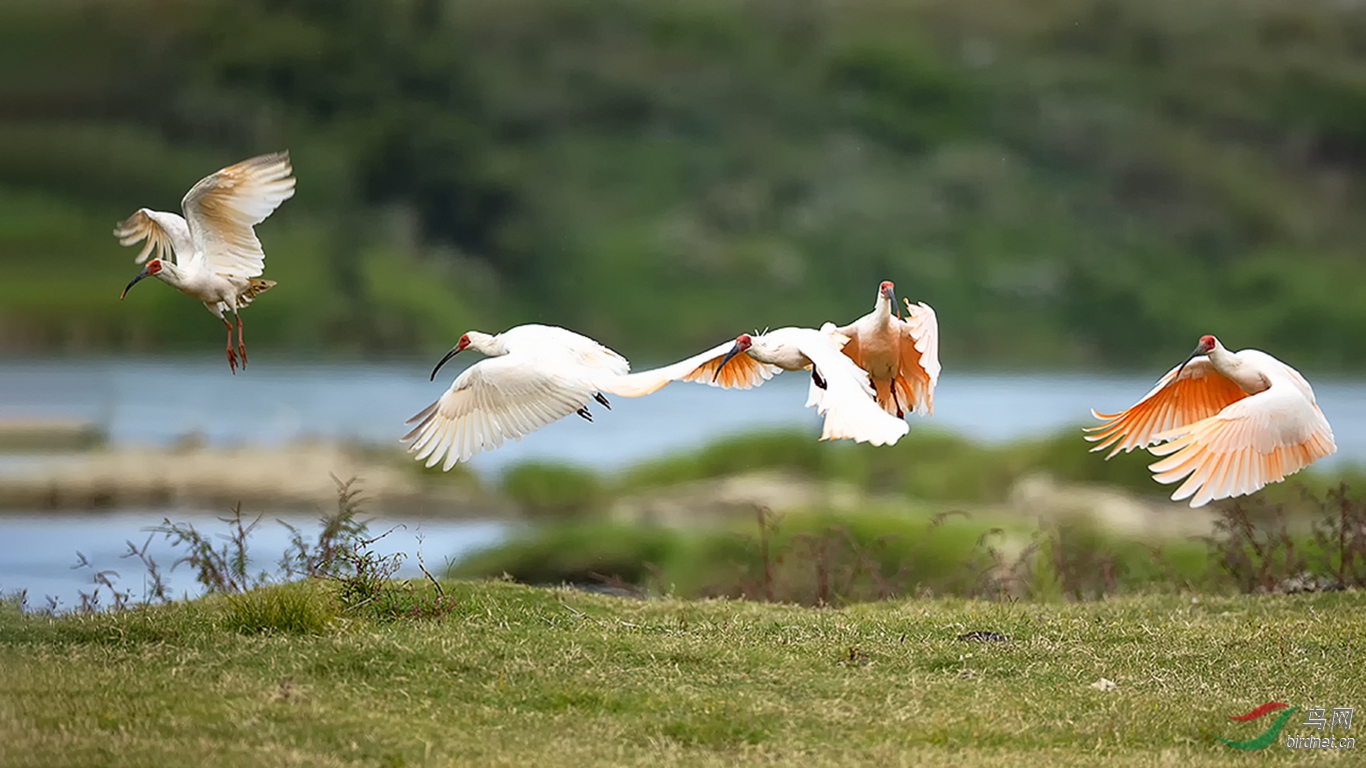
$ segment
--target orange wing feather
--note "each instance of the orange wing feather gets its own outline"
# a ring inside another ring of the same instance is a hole
[[[1239,401],[1212,417],[1156,435],[1156,439],[1169,441],[1149,450],[1156,456],[1166,457],[1148,466],[1157,481],[1166,484],[1186,480],[1172,495],[1173,500],[1192,498],[1191,507],[1199,507],[1213,500],[1248,494],[1298,471],[1313,462],[1332,454],[1336,450],[1331,428],[1315,405],[1284,388],[1289,384],[1281,383],[1264,392]]]
[[[858,339],[856,333],[851,332],[846,334],[840,334],[848,339],[841,351],[855,363],[859,368],[864,368]]]
[[[1206,357],[1195,357],[1187,364],[1177,380],[1177,367],[1169,371],[1145,397],[1129,408],[1114,414],[1103,414],[1092,410],[1092,415],[1105,423],[1083,430],[1089,433],[1085,439],[1099,443],[1092,448],[1092,453],[1114,445],[1105,458],[1110,458],[1119,452],[1145,447],[1159,441],[1156,435],[1200,421],[1216,414],[1229,405],[1248,396],[1234,382],[1216,371]]]
[[[688,381],[726,388],[747,389],[758,386],[777,372],[777,367],[758,362],[747,354],[736,354],[717,375],[721,360],[733,344],[728,342],[689,358],[670,365],[622,376],[608,377],[598,383],[602,392],[627,397],[639,397],[653,393],[673,381]]]
[[[900,372],[894,383],[897,389],[898,400],[905,405],[906,410],[928,415],[933,415],[933,392],[939,373],[937,319],[932,309],[923,303],[913,304],[906,300],[907,318],[902,325]]]
[[[747,354],[741,353],[733,356],[717,376],[717,370],[723,358],[715,357],[705,362],[681,379],[685,381],[703,383],[714,383],[723,388],[748,388],[762,382],[764,378],[762,372],[763,366]]]

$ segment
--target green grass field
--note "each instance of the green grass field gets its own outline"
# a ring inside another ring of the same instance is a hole
[[[729,601],[637,601],[498,583],[446,582],[451,609],[428,619],[345,618],[330,587],[303,582],[258,592],[117,613],[48,617],[0,609],[0,764],[7,766],[126,765],[729,765],[736,764],[1005,766],[1351,764],[1358,754],[1294,753],[1278,743],[1261,752],[1239,752],[1216,738],[1251,739],[1274,718],[1238,724],[1226,719],[1272,699],[1303,707],[1360,707],[1366,700],[1361,663],[1366,627],[1366,596],[1361,591],[1289,597],[1138,597],[1087,603],[985,603],[950,599],[872,603],[836,610]],[[958,636],[975,630],[1003,633],[1008,642],[967,642]],[[1295,715],[1280,737],[1309,734]],[[1110,691],[1092,687],[1101,677],[1116,683]]]

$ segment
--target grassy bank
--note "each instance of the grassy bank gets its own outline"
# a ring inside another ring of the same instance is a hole
[[[728,601],[633,601],[494,583],[446,583],[451,609],[436,619],[383,622],[336,615],[335,595],[316,583],[289,586],[322,620],[298,623],[242,622],[240,604],[223,597],[119,613],[53,618],[0,609],[0,761],[8,766],[125,765],[729,765],[738,761],[801,765],[1224,765],[1323,759],[1322,755],[1238,753],[1215,738],[1248,739],[1263,727],[1226,720],[1268,700],[1328,708],[1359,704],[1362,688],[1354,667],[1366,632],[1366,597],[1361,593],[1265,598],[1142,597],[1087,604],[993,604],[955,600],[885,602],[836,611]],[[976,631],[1004,634],[1007,642],[970,642],[958,637]],[[1307,734],[1300,718],[1289,722],[1284,735]],[[1092,686],[1103,678],[1116,683],[1109,691]]]
[[[1217,548],[1195,538],[1139,537],[1115,533],[1088,516],[1041,523],[1037,520],[1006,516],[930,515],[886,508],[867,512],[813,512],[685,529],[598,521],[583,521],[528,530],[505,543],[467,557],[451,566],[450,574],[459,577],[508,577],[527,584],[606,584],[650,594],[689,598],[721,596],[818,605],[847,603],[915,595],[1039,599],[1082,598],[1160,590],[1234,591],[1235,581],[1221,568]],[[1319,553],[1311,542],[1300,541],[1316,565]]]
[[[1306,470],[1249,498],[1219,502],[1199,510],[1165,501],[1170,489],[1151,480],[1146,453],[1124,454],[1109,462],[1087,453],[1077,431],[996,448],[932,430],[917,429],[892,448],[818,443],[808,435],[782,432],[731,437],[689,453],[644,463],[614,476],[597,475],[586,469],[543,464],[523,464],[503,476],[502,493],[544,523],[453,565],[450,575],[473,578],[506,576],[529,584],[598,583],[681,597],[731,596],[825,605],[928,594],[965,597],[1080,598],[1159,591],[1252,592],[1291,588],[1305,572],[1343,585],[1366,584],[1366,503],[1358,470]]]
[[[874,446],[845,442],[820,442],[803,430],[781,430],[750,433],[719,439],[699,449],[641,462],[616,475],[596,474],[590,469],[538,462],[519,465],[503,475],[501,491],[529,513],[556,516],[595,513],[620,498],[697,481],[714,480],[761,470],[779,471],[815,481],[847,483],[870,495],[901,497],[917,501],[974,504],[1002,503],[1022,477],[1041,473],[1067,483],[1107,486],[1158,502],[1167,498],[1175,488],[1155,483],[1147,467],[1155,459],[1145,451],[1123,453],[1106,462],[1103,454],[1090,454],[1079,425],[1041,438],[994,446],[931,427],[917,425],[894,446]],[[1366,475],[1352,466],[1328,470],[1309,468],[1259,491],[1258,496],[1274,503],[1300,505],[1306,493],[1321,495],[1342,482],[1366,487]]]
[[[1080,514],[1033,518],[1007,514],[919,513],[889,507],[876,511],[805,512],[776,516],[759,509],[755,520],[681,528],[591,520],[545,525],[523,531],[508,541],[454,563],[448,572],[455,577],[503,577],[530,584],[601,584],[637,594],[692,598],[721,596],[816,605],[842,605],[873,600],[932,595],[995,599],[1080,600],[1157,592],[1219,594],[1309,591],[1366,585],[1366,502],[1342,492],[1322,500],[1316,516],[1295,517],[1272,505],[1232,504],[1221,506],[1202,533],[1118,531],[1096,516]]]

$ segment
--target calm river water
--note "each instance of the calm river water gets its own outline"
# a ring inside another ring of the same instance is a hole
[[[218,357],[188,360],[0,361],[0,419],[14,415],[88,418],[105,425],[113,442],[168,443],[186,434],[200,433],[212,443],[280,443],[304,437],[346,438],[392,444],[408,430],[403,422],[439,396],[459,371],[447,365],[436,382],[429,382],[430,361],[387,364],[303,365],[255,357],[248,371],[232,376]],[[815,412],[804,407],[807,378],[790,372],[750,391],[730,391],[677,382],[644,399],[612,398],[611,412],[593,404],[594,423],[569,417],[500,450],[478,456],[470,466],[479,473],[490,473],[531,458],[575,462],[612,470],[646,458],[701,445],[722,435],[775,426],[803,426],[818,433]],[[991,442],[1030,437],[1092,422],[1088,409],[1118,410],[1144,394],[1163,371],[1141,376],[1073,373],[962,373],[948,369],[936,390],[936,416],[923,420],[912,417],[912,428],[922,423]],[[1335,428],[1340,453],[1332,459],[1366,463],[1366,381],[1315,379],[1317,400]]]

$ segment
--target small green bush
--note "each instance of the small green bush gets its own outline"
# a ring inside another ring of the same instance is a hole
[[[337,616],[337,607],[332,595],[318,583],[307,581],[260,587],[244,592],[226,595],[224,599],[224,628],[243,633],[276,632],[290,634],[317,634],[325,630]]]
[[[519,505],[526,514],[547,517],[572,517],[594,512],[607,496],[602,479],[592,470],[571,465],[548,462],[523,462],[508,470],[502,477],[501,490],[505,496]]]
[[[648,573],[647,563],[667,562],[681,541],[676,532],[665,529],[607,522],[572,522],[542,526],[494,548],[471,554],[450,567],[452,577],[499,577],[506,573],[517,581],[530,584],[587,583],[597,580],[597,576],[616,577],[628,582],[640,583]]]
[[[765,469],[782,469],[817,477],[835,475],[838,448],[830,444],[821,444],[806,430],[779,430],[753,433],[723,438],[694,451],[641,463],[628,470],[617,484],[619,492],[647,489]]]

